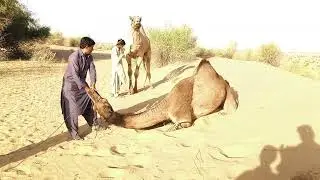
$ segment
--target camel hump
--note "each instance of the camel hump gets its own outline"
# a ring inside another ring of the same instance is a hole
[[[215,70],[207,59],[202,59],[196,69],[194,76],[194,81],[193,92],[192,105],[194,113],[197,117],[210,113],[217,109],[223,102],[226,96],[226,84],[224,80]]]
[[[195,70],[194,75],[194,76],[198,76],[205,77],[201,74],[206,74],[212,77],[215,77],[219,75],[217,73],[209,61],[205,58],[203,58],[198,65]]]

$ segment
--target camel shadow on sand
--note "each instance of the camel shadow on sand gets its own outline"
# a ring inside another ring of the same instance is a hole
[[[165,77],[158,81],[152,84],[153,88],[155,88],[160,85],[169,81],[170,80],[175,78],[182,74],[183,72],[187,70],[196,67],[193,65],[191,66],[183,65],[169,72]],[[144,91],[148,89],[150,87],[145,87],[138,89],[138,93]],[[121,93],[120,96],[127,95],[128,95],[128,92],[123,92],[125,93]]]
[[[160,96],[159,97],[150,99],[140,103],[136,104],[135,105],[128,108],[117,110],[118,113],[123,114],[132,113],[140,111],[148,110],[158,103],[168,95],[166,94]]]
[[[152,108],[164,99],[168,94],[164,94],[156,98],[153,98],[137,104],[128,108],[117,110],[118,113],[123,114],[127,114],[138,113],[142,112],[147,111]],[[139,130],[139,132],[145,130],[149,130],[157,128],[165,125],[169,123],[169,121],[165,121],[165,122],[160,123],[153,126],[149,127]],[[105,126],[104,128],[106,128]]]
[[[16,162],[22,160],[24,160],[29,157],[35,155],[40,152],[46,151],[47,150],[51,147],[53,147],[64,142],[72,140],[68,132],[64,132],[46,139],[37,143],[31,144],[27,146],[21,148],[15,151],[8,153],[9,154],[0,155],[0,168],[11,163]],[[91,127],[90,129],[88,125],[83,125],[79,127],[79,132],[82,137],[86,136],[92,132]]]
[[[238,176],[236,180],[289,180],[320,180],[320,145],[314,141],[315,134],[311,126],[307,125],[302,125],[297,128],[301,141],[302,142],[295,146],[288,146],[284,147],[282,144],[279,149],[271,145],[267,145],[261,150],[260,157],[260,165],[253,169],[245,172]],[[277,154],[280,154],[281,160],[280,164],[277,165],[276,169],[277,173],[272,172],[270,167],[271,163],[275,161]]]

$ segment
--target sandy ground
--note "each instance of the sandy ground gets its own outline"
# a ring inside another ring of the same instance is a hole
[[[32,62],[0,62],[0,122],[0,179],[137,179],[207,179],[214,180],[235,179],[239,180],[246,179],[275,179],[278,173],[295,173],[301,170],[311,168],[316,172],[320,167],[320,146],[316,143],[319,139],[320,125],[320,83],[257,62],[237,61],[214,58],[210,61],[218,72],[227,79],[234,88],[238,91],[240,104],[238,110],[233,114],[223,116],[219,114],[214,114],[198,119],[192,127],[185,129],[163,134],[162,130],[168,129],[170,125],[151,130],[137,132],[133,130],[112,126],[106,130],[89,132],[84,119],[80,116],[81,133],[88,134],[83,141],[69,141],[63,121],[60,108],[60,94],[61,82],[64,70],[66,64],[46,65],[38,65]],[[155,84],[155,88],[142,91],[134,95],[115,98],[109,96],[110,60],[100,60],[95,62],[97,67],[98,79],[97,88],[101,95],[107,98],[114,108],[123,112],[132,112],[147,108],[156,102],[174,86],[181,79],[191,75],[199,61],[188,63],[179,63],[162,68],[152,68],[152,80]],[[305,138],[302,144],[297,129],[300,125],[304,129],[312,128],[315,134],[315,142],[305,133],[301,133]],[[140,83],[144,80],[144,71],[142,71]],[[286,148],[278,151],[282,144]],[[263,161],[260,167],[260,156]],[[264,147],[270,148],[262,151]]]

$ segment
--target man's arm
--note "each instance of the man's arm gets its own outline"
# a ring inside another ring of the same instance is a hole
[[[120,63],[120,60],[123,58],[124,54],[125,53],[120,53],[119,57],[118,55],[117,57],[117,52],[116,48],[112,48],[111,57],[112,61],[116,62],[116,64]]]
[[[86,82],[81,80],[79,76],[79,60],[77,56],[76,55],[72,55],[69,57],[69,61],[71,64],[71,73],[73,78],[77,85],[79,89],[81,89],[87,86],[88,86]]]
[[[125,54],[123,53],[121,53],[118,58],[118,65],[122,59],[123,58]]]
[[[90,66],[89,70],[90,76],[91,87],[95,88],[96,80],[96,69],[94,64],[92,55],[90,55]]]

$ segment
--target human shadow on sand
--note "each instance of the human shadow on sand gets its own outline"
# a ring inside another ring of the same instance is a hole
[[[320,145],[314,141],[315,134],[311,126],[307,125],[302,125],[296,128],[301,140],[301,143],[295,146],[287,146],[281,145],[279,149],[269,145],[264,147],[260,155],[260,166],[259,166],[252,170],[246,171],[236,178],[236,180],[270,180],[290,180],[320,180]],[[276,170],[279,173],[273,173],[271,170],[270,165],[276,158],[276,153],[280,154],[281,161],[279,165],[277,165]]]
[[[267,145],[262,148],[262,149],[259,156],[260,160],[260,165],[255,168],[251,170],[246,171],[236,178],[236,180],[275,180],[278,178],[277,175],[272,172],[271,169],[270,165],[276,160],[277,154],[277,148],[271,145]]]
[[[48,150],[49,148],[57,145],[66,141],[70,141],[72,139],[71,138],[68,132],[65,132],[46,139],[37,143],[31,144],[27,146],[21,148],[15,151],[8,153],[9,154],[0,155],[0,168],[11,163],[16,162],[22,160],[24,160],[29,157],[35,155],[40,152]],[[91,133],[92,131],[87,124],[86,124],[79,127],[79,132],[82,137],[83,137]]]

